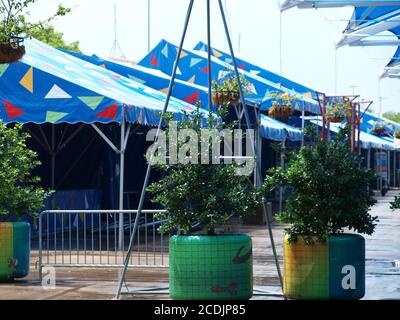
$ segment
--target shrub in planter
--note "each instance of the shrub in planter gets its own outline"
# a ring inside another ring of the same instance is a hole
[[[37,186],[40,178],[31,176],[31,170],[39,165],[36,153],[30,150],[26,146],[26,140],[29,136],[22,131],[22,127],[18,124],[12,128],[8,128],[0,121],[0,237],[0,281],[23,277],[29,274],[30,234],[30,224],[20,221],[21,216],[35,216],[36,212],[43,206],[43,200],[49,194],[41,188]],[[11,217],[15,218],[11,222]]]
[[[217,226],[228,222],[233,216],[244,217],[250,215],[261,202],[261,198],[259,192],[254,191],[250,180],[245,176],[237,175],[237,166],[233,164],[202,164],[200,153],[189,155],[185,154],[191,158],[191,163],[171,165],[158,164],[157,168],[165,173],[161,180],[150,185],[148,189],[151,193],[153,202],[161,205],[167,210],[169,214],[161,214],[156,218],[167,220],[160,228],[160,233],[179,233],[170,239],[170,296],[174,299],[249,299],[252,295],[253,289],[252,266],[252,245],[251,238],[245,235],[216,234]],[[201,121],[203,117],[197,110],[179,125],[179,130],[189,128],[201,136],[199,143],[204,142],[211,149],[211,144],[209,140],[201,135],[202,129]],[[216,125],[210,114],[209,127],[219,130],[232,127],[220,122]],[[204,228],[202,234],[191,235],[192,226],[200,223]],[[185,149],[185,143],[178,143],[178,153]],[[221,108],[218,114],[223,117],[220,111],[227,108]]]
[[[286,233],[284,248],[284,293],[288,298],[303,299],[359,299],[364,296],[365,280],[365,247],[364,240],[360,235],[349,232],[372,234],[378,218],[370,216],[369,209],[375,202],[368,189],[369,184],[376,179],[375,173],[360,166],[362,160],[360,156],[351,152],[348,142],[350,130],[347,126],[331,141],[317,141],[314,146],[304,147],[292,157],[286,170],[279,168],[271,170],[265,181],[266,192],[282,185],[290,188],[285,209],[277,217],[278,221],[290,225],[285,229]],[[314,134],[315,128],[307,131]]]

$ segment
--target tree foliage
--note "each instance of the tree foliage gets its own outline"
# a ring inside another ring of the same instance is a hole
[[[290,241],[297,241],[298,236],[304,236],[305,243],[314,243],[313,237],[317,237],[319,241],[325,241],[329,236],[342,233],[347,229],[362,233],[373,234],[378,217],[372,217],[369,212],[370,208],[375,202],[369,190],[370,183],[376,179],[376,174],[369,170],[361,167],[361,157],[351,152],[348,142],[349,136],[349,128],[341,130],[334,140],[328,141],[317,140],[314,146],[305,146],[291,158],[287,168],[274,168],[269,171],[264,184],[265,192],[271,191],[280,186],[288,187],[286,209],[277,216],[279,222],[291,224],[285,231],[289,236]],[[308,133],[315,132],[313,127]]]
[[[21,125],[16,125],[13,127],[8,127],[0,121],[0,215],[12,215],[19,218],[25,215],[35,216],[39,209],[43,208],[43,200],[50,194],[38,186],[41,178],[31,175],[31,171],[36,167],[40,165],[40,161],[37,160],[37,154],[33,151],[27,148],[26,143],[29,135],[23,131]]]
[[[164,233],[173,232],[179,230],[186,234],[190,232],[193,225],[200,223],[204,226],[209,234],[214,234],[216,226],[226,222],[234,215],[244,217],[252,214],[261,201],[260,193],[254,190],[248,177],[236,175],[237,164],[201,164],[201,156],[200,152],[193,156],[198,158],[198,164],[157,165],[157,169],[163,172],[164,176],[161,180],[150,185],[148,189],[152,196],[152,201],[163,206],[169,214],[161,214],[157,218],[166,219],[166,223],[159,230]],[[185,120],[178,125],[178,130],[189,128],[195,130],[197,134],[201,135],[202,123],[204,116],[199,110],[199,105],[196,111],[189,115],[185,113]],[[232,125],[221,122],[217,123],[210,113],[209,129],[232,129]],[[185,143],[178,143],[178,153]],[[224,111],[220,111],[219,115],[223,117]],[[227,110],[225,106],[219,110]],[[210,149],[212,143],[208,140]]]
[[[55,31],[53,26],[50,24],[56,17],[64,16],[72,10],[63,6],[59,5],[55,13],[44,21],[34,22],[28,21],[29,12],[28,10],[37,0],[0,0],[0,15],[2,19],[0,23],[0,43],[4,43],[9,42],[11,38],[18,37],[33,37],[54,47],[80,52],[79,47],[79,42],[74,42],[68,45],[63,39],[63,34]]]
[[[391,111],[387,112],[386,112],[382,115],[386,118],[390,120],[400,124],[400,113]]]

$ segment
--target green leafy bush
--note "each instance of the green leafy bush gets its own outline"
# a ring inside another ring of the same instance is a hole
[[[31,171],[40,164],[34,151],[28,149],[26,145],[26,141],[29,135],[22,131],[22,126],[7,127],[0,120],[0,215],[7,216],[13,215],[19,218],[24,215],[35,216],[39,209],[43,208],[43,200],[50,194],[38,186],[40,182],[40,177],[31,176]]]
[[[395,197],[394,201],[390,203],[390,209],[394,211],[397,209],[400,209],[400,196],[395,196]]]
[[[9,0],[5,1],[0,1],[0,14],[3,18],[0,22],[0,43],[8,43],[12,37],[33,36],[39,32],[39,30],[45,28],[51,21],[60,16],[64,16],[72,10],[63,6],[59,5],[55,13],[44,21],[33,23],[26,20],[29,13],[27,9],[33,5],[37,0]]]
[[[264,187],[266,192],[271,191],[278,187],[283,186],[288,187],[286,209],[277,216],[277,221],[291,225],[285,231],[289,236],[289,240],[295,242],[300,235],[304,237],[306,243],[314,243],[313,237],[317,237],[319,241],[324,241],[331,235],[343,233],[347,229],[362,233],[373,234],[378,217],[372,217],[369,212],[370,208],[375,202],[369,190],[369,186],[376,178],[376,174],[369,170],[361,167],[361,157],[351,152],[348,141],[350,131],[348,127],[339,133],[334,140],[328,141],[317,140],[314,145],[301,148],[299,152],[291,158],[287,168],[275,168],[270,170],[265,180]],[[315,136],[315,128],[311,126],[307,133]]]
[[[159,229],[163,233],[181,231],[186,234],[190,233],[193,225],[201,223],[209,234],[214,234],[216,226],[228,221],[233,214],[240,217],[248,216],[253,213],[255,208],[259,206],[261,199],[260,192],[254,191],[251,181],[245,176],[239,176],[236,171],[238,164],[202,164],[200,152],[192,156],[197,157],[197,164],[156,165],[156,168],[164,173],[164,177],[159,181],[154,183],[147,188],[151,194],[153,202],[159,204],[167,210],[168,214],[159,214],[158,219],[166,219],[166,223]],[[204,117],[198,106],[196,111],[189,115],[185,113],[185,120],[178,125],[178,130],[190,128],[195,130],[197,134],[201,136],[202,124]],[[232,130],[233,124],[227,124],[223,122],[216,122],[210,113],[209,118],[209,129],[221,130],[225,129]],[[226,107],[219,109],[218,114],[222,118],[226,113]],[[177,143],[178,153],[185,144]],[[208,140],[209,149],[211,155],[211,141]],[[198,139],[200,144],[203,139]]]

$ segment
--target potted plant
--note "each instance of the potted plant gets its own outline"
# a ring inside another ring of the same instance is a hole
[[[219,226],[228,222],[233,216],[242,217],[249,216],[262,201],[259,192],[253,190],[253,186],[248,177],[237,175],[237,164],[202,164],[200,152],[191,156],[193,161],[198,164],[185,164],[179,163],[175,165],[157,164],[156,168],[164,173],[164,177],[159,181],[150,185],[148,189],[152,197],[153,202],[160,205],[167,210],[168,214],[159,214],[157,218],[166,221],[160,228],[160,233],[178,233],[171,237],[169,246],[170,256],[170,296],[174,299],[188,299],[192,300],[207,299],[249,299],[253,293],[252,262],[252,241],[249,236],[237,234],[221,234],[218,230]],[[199,144],[204,143],[212,150],[211,141],[203,136],[201,121],[203,117],[198,108],[192,115],[185,115],[186,120],[179,124],[179,130],[186,129],[191,129],[200,136]],[[217,132],[223,129],[231,130],[233,126],[220,122],[216,123],[210,113],[208,129],[216,129]],[[204,231],[199,234],[192,234],[192,225],[201,224]],[[177,143],[178,154],[185,148],[185,144]],[[221,109],[226,113],[226,108],[222,108],[217,112],[222,119]]]
[[[376,202],[372,197],[368,187],[376,178],[376,174],[369,170],[361,167],[361,156],[352,153],[348,144],[350,129],[346,126],[332,141],[317,141],[314,146],[304,147],[292,157],[286,169],[278,168],[270,170],[264,186],[267,192],[283,185],[289,188],[285,210],[277,215],[277,221],[290,225],[285,229],[286,235],[284,242],[284,293],[286,297],[296,299],[359,299],[364,296],[365,286],[365,242],[363,237],[357,233],[372,235],[378,218],[370,216],[369,209]],[[315,128],[311,126],[306,133],[315,137]]]
[[[212,84],[213,86],[213,90],[212,95],[213,103],[218,106],[230,105],[235,106],[239,103],[240,99],[239,83],[236,76],[232,75],[223,80],[222,84],[220,84],[214,80]],[[245,78],[244,76],[241,76],[241,82],[243,93],[246,94],[248,93],[249,82]]]
[[[397,128],[394,134],[395,139],[400,139],[400,128]]]
[[[351,104],[348,102],[344,102],[340,103],[333,103],[332,105],[328,106],[326,112],[326,116],[328,121],[334,123],[339,123],[343,122],[345,118],[351,116],[352,109],[351,108]]]
[[[26,147],[26,141],[28,134],[24,133],[20,125],[8,128],[0,120],[0,237],[0,281],[5,281],[24,277],[29,274],[30,240],[30,227],[29,223],[20,221],[23,216],[35,216],[37,212],[43,205],[44,198],[49,194],[38,186],[40,179],[31,175],[31,171],[40,164],[35,153]]]
[[[384,135],[386,131],[386,128],[385,128],[387,124],[385,121],[377,121],[373,126],[371,130],[372,130],[373,133],[379,136]]]
[[[60,5],[55,14],[46,20],[38,23],[30,23],[25,19],[28,14],[25,10],[37,0],[14,0],[12,1],[1,1],[0,6],[0,14],[5,18],[0,23],[0,64],[11,63],[19,60],[25,55],[25,48],[23,44],[24,38],[26,36],[30,36],[37,30],[41,28],[46,24],[47,24],[56,17],[63,16],[71,10]]]
[[[286,119],[292,115],[293,113],[293,104],[296,99],[296,97],[288,94],[286,93],[270,93],[273,98],[272,106],[269,108],[268,112],[268,116],[275,119],[280,119],[278,118]]]

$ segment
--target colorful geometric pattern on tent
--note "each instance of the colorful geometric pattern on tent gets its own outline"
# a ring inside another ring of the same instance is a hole
[[[281,75],[277,74],[243,60],[236,57],[236,61],[238,66],[243,70],[250,73],[265,79],[273,82],[279,85],[283,89],[290,90],[299,94],[302,94],[312,99],[316,99],[316,94],[314,90],[292,81],[286,78]],[[231,55],[219,50],[212,48],[211,52],[214,57],[227,63],[228,64],[232,65],[233,61]],[[194,50],[199,51],[208,51],[208,45],[200,41],[195,47]]]
[[[245,95],[247,104],[254,104],[259,105],[261,109],[266,110],[271,106],[273,99],[271,93],[284,93],[293,95],[297,95],[299,103],[294,107],[301,111],[304,105],[305,110],[316,114],[320,113],[319,105],[316,101],[286,89],[282,88],[277,84],[269,80],[260,77],[244,70],[240,69],[240,73],[244,75],[249,83],[247,90],[249,93]],[[207,87],[208,85],[208,69],[207,56],[203,52],[184,50],[181,55],[178,70],[177,78],[187,82]],[[163,39],[161,41],[146,57],[139,62],[139,65],[149,68],[160,70],[166,74],[171,75],[175,59],[177,55],[177,47]],[[232,69],[230,65],[225,62],[212,56],[212,80],[218,80],[226,76]]]
[[[0,119],[5,122],[29,123],[30,122],[38,124],[47,123],[99,123],[121,122],[121,114],[122,106],[126,105],[127,121],[153,126],[158,124],[160,111],[162,111],[166,98],[165,94],[116,73],[76,58],[61,51],[50,47],[34,39],[25,41],[26,53],[20,62],[0,66]],[[191,111],[195,108],[190,104],[172,97],[167,111],[174,113],[176,120],[180,119],[182,110]]]
[[[125,77],[133,79],[138,82],[165,93],[168,89],[170,77],[158,70],[146,68],[141,66],[133,65],[129,66],[103,59],[95,55],[89,56],[75,52],[65,51],[67,53],[73,55],[78,58],[112,71],[117,73]],[[292,141],[302,141],[302,131],[286,124],[270,118],[261,114],[261,136],[266,139],[281,141],[288,139]],[[208,91],[206,87],[201,86],[177,79],[175,82],[172,94],[175,97],[193,105],[199,100],[204,107],[208,104]]]

